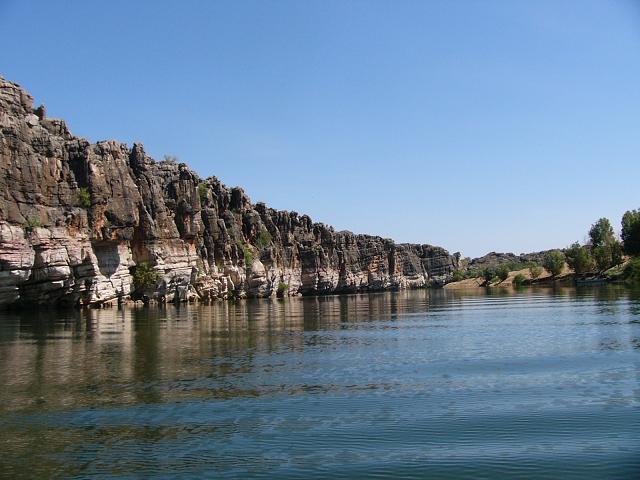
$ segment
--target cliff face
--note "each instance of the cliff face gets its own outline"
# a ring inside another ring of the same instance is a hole
[[[277,211],[259,203],[254,206],[240,188],[229,189],[213,177],[203,180],[183,164],[153,161],[138,143],[131,148],[112,140],[94,144],[71,135],[62,120],[47,119],[43,107],[34,110],[32,98],[17,85],[0,78],[0,304],[92,304],[143,293],[151,297],[185,300],[191,298],[213,299],[229,296],[274,296],[278,290],[285,294],[318,294],[414,287],[445,282],[457,266],[458,259],[441,248],[428,245],[399,244],[379,237],[340,232],[294,212]],[[133,273],[143,261],[158,273],[155,285],[133,292]]]

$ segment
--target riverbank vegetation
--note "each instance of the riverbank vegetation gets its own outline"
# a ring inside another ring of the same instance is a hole
[[[588,239],[586,243],[575,242],[566,248],[548,251],[538,257],[540,261],[517,262],[509,261],[484,267],[480,269],[468,266],[454,272],[453,282],[466,286],[478,286],[517,285],[534,284],[567,279],[576,279],[580,281],[600,280],[607,281],[621,281],[631,283],[640,282],[640,209],[626,211],[621,220],[621,235],[617,236],[611,223],[608,218],[600,218],[588,229]],[[474,265],[471,260],[468,265]]]

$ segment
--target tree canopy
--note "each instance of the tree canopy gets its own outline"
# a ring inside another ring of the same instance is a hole
[[[607,218],[599,218],[591,227],[589,231],[590,242],[593,247],[598,247],[612,244],[615,240],[615,235],[610,222]]]
[[[631,210],[624,213],[622,220],[622,239],[624,250],[628,255],[636,256],[640,254],[640,210]]]
[[[577,273],[584,273],[593,270],[594,266],[594,262],[589,250],[585,246],[581,246],[578,242],[574,242],[565,252],[567,262],[570,268],[571,268]]]
[[[564,267],[565,260],[565,256],[562,252],[558,250],[554,250],[546,254],[543,260],[543,267],[547,270],[554,276],[559,275],[562,271]]]

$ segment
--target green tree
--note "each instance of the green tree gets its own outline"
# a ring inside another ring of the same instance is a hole
[[[591,271],[593,269],[594,265],[593,259],[589,251],[585,246],[581,246],[578,242],[574,242],[565,252],[567,264],[577,273],[583,273]]]
[[[601,245],[594,248],[592,252],[595,263],[598,271],[602,272],[608,269],[613,266],[612,255],[612,251],[610,246],[606,245]]]
[[[597,247],[607,245],[609,245],[615,241],[615,235],[612,227],[610,221],[606,218],[599,218],[591,227],[589,231],[589,235],[592,247]]]
[[[490,267],[487,267],[482,270],[482,275],[483,279],[487,282],[490,282],[496,275],[495,269],[494,269]]]
[[[614,242],[610,245],[611,253],[612,266],[618,265],[623,262],[623,250],[622,245],[619,240],[614,240]]]
[[[565,255],[561,251],[557,250],[553,250],[545,255],[543,261],[543,267],[548,271],[554,276],[559,275],[562,271],[564,267],[565,259]]]
[[[500,265],[496,270],[496,276],[502,281],[506,280],[508,278],[510,271],[509,267],[506,265]]]
[[[513,282],[513,284],[517,286],[521,285],[526,281],[526,277],[521,273],[519,273],[514,277]]]
[[[625,266],[624,273],[624,278],[627,283],[640,283],[640,258],[634,258]]]
[[[477,278],[481,276],[481,272],[477,269],[473,268],[472,269],[468,269],[465,275],[466,278]]]
[[[631,210],[624,213],[622,220],[622,239],[624,250],[628,255],[636,256],[640,254],[640,210]]]
[[[621,264],[623,259],[621,243],[614,239],[611,243],[603,245],[593,248],[592,253],[593,258],[597,267],[600,272],[604,271],[614,266]]]
[[[159,275],[149,264],[145,262],[141,262],[136,266],[135,271],[133,276],[133,280],[136,290],[142,290],[153,287],[159,279]]]
[[[529,267],[531,278],[536,279],[543,273],[543,268],[537,265],[533,265]]]
[[[465,274],[460,270],[455,270],[452,275],[452,280],[453,282],[457,282],[462,280],[465,279]]]

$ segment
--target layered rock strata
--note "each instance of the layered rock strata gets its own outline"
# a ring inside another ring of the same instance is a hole
[[[428,245],[398,244],[384,238],[338,231],[298,213],[271,209],[261,203],[253,205],[241,188],[228,188],[214,177],[202,179],[185,165],[170,161],[156,162],[146,154],[140,143],[130,147],[114,141],[91,142],[71,135],[63,121],[47,118],[43,107],[34,108],[32,97],[17,85],[0,78],[0,305],[97,304],[140,295],[166,300],[210,299],[243,296],[266,297],[278,294],[321,294],[407,288],[441,284],[449,279],[459,259],[441,248]],[[143,262],[154,271],[151,284],[134,286],[135,271]]]

